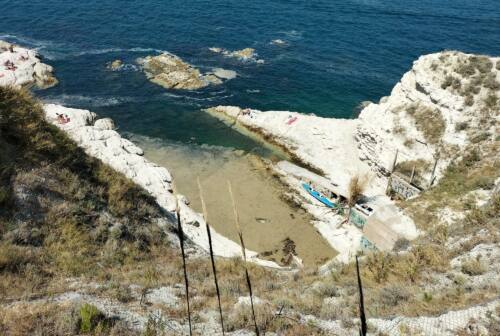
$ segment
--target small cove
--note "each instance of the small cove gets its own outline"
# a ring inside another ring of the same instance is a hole
[[[261,253],[281,250],[287,237],[296,244],[296,252],[306,266],[320,265],[335,256],[336,252],[315,229],[311,222],[311,217],[302,210],[290,206],[281,196],[286,192],[279,182],[267,172],[265,166],[258,157],[244,153],[243,151],[214,146],[201,146],[167,142],[143,136],[130,136],[131,140],[144,149],[146,158],[169,169],[173,176],[177,190],[186,196],[195,210],[201,212],[201,204],[196,180],[199,175],[208,209],[209,221],[216,231],[234,241],[238,241],[231,202],[227,189],[227,180],[231,181],[246,245],[250,249]]]

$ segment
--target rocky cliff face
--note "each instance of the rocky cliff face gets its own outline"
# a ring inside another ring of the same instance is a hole
[[[496,132],[500,107],[499,97],[500,81],[500,59],[454,52],[444,52],[423,56],[415,61],[412,68],[393,89],[390,96],[382,98],[378,104],[370,104],[363,109],[359,117],[359,125],[355,134],[362,160],[367,162],[380,173],[387,175],[391,169],[396,151],[399,157],[398,161],[417,161],[429,168],[438,156],[437,177],[439,178],[447,166],[452,155],[458,153],[478,137],[493,137]],[[432,169],[426,169],[427,176]]]

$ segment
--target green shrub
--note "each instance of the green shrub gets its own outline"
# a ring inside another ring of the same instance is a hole
[[[477,177],[473,180],[472,185],[474,189],[481,188],[479,189],[492,190],[495,185],[495,181],[496,177],[492,176],[484,176],[482,175]]]
[[[477,83],[475,80],[471,80],[468,84],[464,86],[461,92],[461,95],[464,96],[472,96],[478,94],[481,90],[481,83]]]
[[[134,297],[133,296],[131,290],[129,286],[120,284],[115,282],[111,284],[110,289],[110,294],[119,301],[125,303],[132,301]]]
[[[491,136],[490,133],[486,132],[482,132],[472,137],[471,142],[474,143],[478,143],[486,140]]]
[[[48,252],[54,261],[59,270],[70,275],[77,276],[92,271],[94,264],[89,262],[96,251],[95,246],[93,246],[91,237],[85,232],[79,228],[72,218],[61,218],[54,229],[57,233],[47,241]]]
[[[480,161],[481,160],[481,156],[479,150],[476,148],[474,148],[472,149],[464,155],[462,163],[467,167],[470,167],[474,165],[475,163]],[[451,170],[454,167],[450,167]]]
[[[32,261],[33,256],[31,252],[27,248],[14,245],[7,243],[0,243],[0,272],[6,271],[16,273],[20,272],[24,267],[27,264]]]
[[[433,295],[431,293],[425,292],[423,294],[423,301],[428,303],[432,301],[433,299]]]
[[[441,83],[441,88],[444,89],[445,89],[451,86],[453,82],[454,78],[453,76],[449,75],[447,76],[446,76],[442,84]]]
[[[411,139],[407,138],[406,140],[405,138],[404,144],[403,142],[404,146],[405,146],[409,148],[410,148],[415,144],[415,140],[413,139]]]
[[[462,85],[461,81],[458,79],[454,78],[454,79],[451,84],[452,88],[456,91],[460,90]]]
[[[104,316],[98,309],[98,308],[93,305],[85,303],[80,308],[79,314],[80,318],[80,332],[85,334],[86,333],[90,333],[94,331],[98,325],[104,321]]]
[[[370,272],[374,280],[378,283],[385,281],[388,277],[393,267],[394,258],[391,254],[382,252],[375,252],[367,256],[366,262],[366,266]]]
[[[406,250],[408,249],[410,245],[410,241],[407,239],[403,237],[399,238],[398,238],[394,244],[393,249],[393,251],[397,252]]]
[[[339,295],[338,292],[337,286],[336,286],[332,283],[321,283],[315,288],[315,292],[319,297],[323,298],[330,297],[334,297]]]
[[[494,93],[490,94],[484,99],[484,103],[487,108],[492,109],[496,108],[499,99],[498,98]]]
[[[383,287],[380,291],[379,297],[381,303],[387,306],[396,306],[405,302],[408,301],[411,295],[409,291],[405,287],[398,285],[390,285],[386,287]]]

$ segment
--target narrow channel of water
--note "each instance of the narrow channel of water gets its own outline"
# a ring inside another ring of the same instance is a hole
[[[302,210],[291,206],[280,197],[285,191],[280,183],[273,178],[266,170],[260,159],[244,152],[221,147],[178,144],[141,136],[131,136],[132,140],[144,149],[146,158],[169,169],[173,175],[176,186],[179,192],[187,196],[195,210],[201,212],[201,206],[196,179],[200,177],[209,214],[210,224],[221,234],[235,241],[238,239],[234,223],[233,212],[226,181],[231,180],[247,248],[259,252],[268,252],[282,249],[287,237],[295,243],[298,256],[309,266],[320,264],[335,256],[336,252],[316,230],[310,222],[311,217]]]

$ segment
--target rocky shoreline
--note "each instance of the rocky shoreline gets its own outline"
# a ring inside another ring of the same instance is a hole
[[[320,172],[345,187],[354,173],[369,173],[372,177],[368,194],[379,194],[385,190],[388,174],[391,170],[396,152],[402,161],[425,161],[431,163],[439,156],[435,171],[437,181],[450,163],[451,152],[458,152],[471,142],[471,137],[461,125],[479,126],[482,117],[476,112],[493,113],[498,106],[492,98],[500,90],[500,58],[473,55],[457,52],[443,52],[423,56],[414,62],[413,66],[394,87],[389,97],[382,97],[379,103],[366,103],[357,119],[333,119],[287,111],[261,111],[230,106],[219,106],[204,110],[210,114],[235,127],[238,131],[255,136],[282,147],[302,164]],[[455,80],[467,83],[463,89],[454,88],[448,82]],[[496,132],[495,125],[486,125],[491,135]],[[486,82],[486,87],[481,89],[480,85]],[[422,117],[426,112],[428,117]]]
[[[138,147],[128,140],[123,138],[114,129],[113,121],[108,118],[98,119],[96,114],[87,110],[75,109],[53,104],[46,104],[44,108],[47,120],[65,132],[89,155],[97,158],[129,178],[150,193],[161,207],[175,218],[176,205],[179,204],[181,218],[184,232],[188,238],[205,251],[209,251],[209,244],[203,217],[188,206],[188,200],[183,196],[175,193],[173,178],[168,170],[153,163],[144,158],[142,149]],[[217,256],[228,257],[241,256],[241,249],[238,244],[211,229],[214,252]],[[276,263],[260,259],[257,252],[247,250],[246,253],[249,260],[263,266],[279,268]],[[62,115],[69,119],[69,123],[60,123],[57,115]]]
[[[368,175],[372,181],[364,193],[375,210],[375,218],[379,213],[390,214],[385,222],[391,230],[408,239],[414,239],[419,233],[414,224],[385,193],[389,172],[393,170],[394,155],[398,152],[404,162],[431,162],[436,159],[435,179],[439,181],[454,155],[471,143],[482,144],[474,141],[478,136],[491,142],[498,142],[498,99],[500,72],[500,59],[449,52],[422,56],[395,87],[391,95],[365,107],[358,118],[353,120],[333,119],[282,111],[263,112],[235,107],[217,107],[206,111],[243,133],[273,144],[288,153],[306,168],[282,160],[270,167],[290,192],[286,196],[315,217],[314,226],[340,252],[335,261],[349,262],[359,249],[364,232],[355,226],[345,222],[343,214],[325,209],[303,189],[304,180],[321,189],[332,190],[347,196],[350,180],[357,175]],[[484,235],[495,235],[493,220],[492,231],[479,227],[475,233],[454,233],[455,245],[462,247],[451,252],[459,254],[449,262],[452,270],[438,272],[434,269],[414,269],[426,275],[423,283],[401,282],[400,286],[413,286],[415,291],[404,294],[403,288],[392,286],[390,278],[385,280],[389,286],[374,287],[368,276],[371,271],[369,265],[362,276],[368,280],[365,292],[378,301],[385,297],[377,293],[390,292],[395,303],[419,296],[424,305],[444,305],[444,311],[434,314],[407,314],[403,306],[396,316],[369,318],[368,323],[373,331],[394,335],[413,330],[429,335],[455,334],[459,332],[483,333],[484,326],[498,311],[498,298],[494,296],[498,270],[495,260],[499,256],[498,242],[476,244],[474,248],[466,247]],[[62,130],[90,155],[99,159],[135,182],[151,194],[165,211],[173,216],[178,202],[186,235],[204,250],[209,248],[203,218],[189,207],[186,198],[174,192],[173,178],[168,170],[144,159],[142,149],[116,132],[111,118],[98,119],[96,113],[47,103],[44,107],[47,120]],[[348,334],[355,332],[357,319],[339,313],[332,316],[322,316],[323,306],[343,312],[353,306],[352,283],[333,281],[333,288],[320,286],[327,277],[318,277],[311,286],[295,289],[302,305],[310,301],[310,292],[324,292],[320,298],[321,312],[305,312],[296,305],[289,310],[300,324],[316,326],[331,333]],[[131,295],[136,300],[129,304],[112,299],[100,297],[96,289],[103,285],[80,281],[74,282],[77,290],[41,298],[6,303],[3,307],[27,310],[38,304],[87,301],[95,305],[107,315],[117,317],[142,330],[149,321],[137,286]],[[212,237],[216,254],[225,257],[240,256],[240,246],[212,230]],[[28,86],[36,84],[43,72],[38,74],[34,68],[40,62],[33,62],[22,71],[25,77],[11,77],[0,85]],[[448,303],[456,289],[461,301],[468,291],[479,288],[490,289],[488,302],[480,291],[476,300],[454,311]],[[163,300],[167,305],[178,306],[175,286],[159,287],[145,295],[147,301]],[[206,334],[218,333],[213,312],[209,310],[201,323]],[[246,251],[252,262],[269,267],[279,267],[275,263],[259,259],[255,252]],[[486,271],[463,270],[469,261],[481,261]],[[169,317],[168,321],[178,330],[186,331],[185,322]],[[237,291],[238,301],[229,308],[236,312],[239,304],[249,301]],[[17,64],[26,60],[13,58],[15,68],[1,71],[18,71]],[[424,243],[433,253],[439,253],[438,246]],[[231,334],[249,334],[243,327]],[[266,300],[256,297],[254,302],[267,304]],[[331,272],[332,277],[343,277],[343,273]],[[290,286],[298,280],[290,274]],[[377,305],[369,314],[378,315]],[[441,244],[451,244],[446,236]],[[426,180],[429,172],[423,172],[421,177]],[[263,297],[270,288],[260,290]],[[412,250],[392,254],[399,256]],[[85,294],[86,286],[93,289]],[[438,301],[441,293],[445,302]],[[275,319],[274,309],[269,315]],[[13,54],[8,46],[5,52]]]
[[[203,250],[208,251],[209,245],[203,216],[192,209],[188,206],[188,201],[185,197],[174,192],[172,176],[167,169],[150,162],[143,157],[143,150],[121,136],[114,129],[114,122],[108,118],[98,119],[96,113],[86,110],[70,108],[54,104],[47,104],[43,106],[47,120],[62,130],[91,156],[96,157],[116,170],[122,173],[150,193],[156,200],[158,204],[174,218],[177,204],[179,205],[184,232],[189,239]],[[19,47],[6,42],[0,41],[0,60],[9,61],[9,69],[1,69],[0,74],[8,74],[0,77],[0,86],[26,87],[32,85],[36,85],[41,88],[46,88],[49,82],[52,86],[57,82],[52,74],[53,70],[51,66],[41,63],[35,51]],[[228,257],[241,256],[241,249],[238,244],[211,229],[214,252],[217,256]],[[247,259],[262,266],[280,268],[276,263],[258,258],[258,252],[246,250]]]
[[[286,111],[269,111],[265,112],[226,106],[221,106],[205,110],[211,115],[230,125],[243,134],[271,143],[285,150],[301,167],[287,161],[281,161],[276,164],[271,164],[270,167],[290,192],[288,199],[308,212],[315,218],[313,224],[317,230],[339,253],[334,260],[347,263],[361,248],[362,230],[352,225],[345,225],[345,216],[323,206],[314,199],[304,190],[302,183],[307,182],[319,189],[334,190],[341,195],[348,196],[349,183],[352,177],[358,175],[370,176],[370,181],[365,192],[371,203],[391,211],[398,220],[391,223],[392,229],[402,237],[410,240],[416,238],[418,233],[412,220],[403,214],[385,194],[387,179],[372,173],[369,165],[358,157],[357,144],[354,137],[358,124],[356,120],[323,118]]]
[[[378,104],[370,103],[366,104],[357,119],[336,119],[285,111],[261,111],[230,106],[218,106],[204,111],[243,134],[277,146],[287,152],[302,168],[287,162],[281,162],[271,167],[283,183],[293,191],[289,198],[302,207],[316,218],[315,227],[340,253],[336,259],[345,262],[361,248],[362,231],[352,225],[344,225],[344,218],[320,206],[302,187],[303,182],[312,181],[316,187],[325,190],[334,190],[347,198],[350,180],[356,176],[365,176],[369,182],[364,192],[371,207],[390,214],[390,231],[400,237],[411,240],[417,237],[418,232],[411,219],[404,214],[386,194],[390,173],[400,165],[413,166],[413,175],[417,169],[422,188],[427,188],[440,179],[456,153],[460,153],[477,135],[465,130],[471,126],[479,128],[486,126],[483,131],[490,136],[497,133],[496,124],[481,125],[483,118],[482,113],[488,116],[498,110],[494,99],[500,87],[500,59],[454,52],[443,52],[420,57],[394,88],[390,96],[382,98]],[[448,85],[450,78],[468,84],[462,89]]]
[[[399,156],[399,161],[431,163],[438,155],[433,173],[435,180],[439,179],[450,162],[450,152],[459,150],[470,142],[469,135],[456,127],[461,123],[478,124],[474,109],[483,108],[491,92],[477,92],[472,102],[456,89],[445,85],[451,71],[461,77],[463,65],[474,61],[480,75],[489,80],[493,91],[499,79],[498,59],[470,55],[457,52],[445,52],[420,57],[394,88],[390,96],[382,98],[378,104],[370,103],[365,106],[357,119],[341,119],[325,118],[288,111],[261,111],[229,106],[218,106],[205,111],[246,135],[254,137],[285,153],[300,166],[284,161],[271,165],[272,171],[290,191],[286,198],[303,208],[315,218],[313,225],[339,254],[335,261],[346,262],[362,247],[363,231],[353,225],[345,225],[345,215],[332,211],[326,211],[301,187],[304,181],[312,182],[316,188],[334,191],[347,198],[350,180],[356,176],[365,176],[369,181],[363,193],[370,205],[391,214],[390,228],[398,237],[411,240],[419,235],[412,220],[403,213],[385,193],[388,183],[388,175],[393,169],[395,157]],[[86,110],[80,110],[49,104],[44,107],[49,121],[61,128],[91,155],[96,157],[124,174],[152,194],[166,211],[173,214],[180,198],[182,220],[186,227],[186,235],[206,251],[208,246],[202,216],[190,208],[185,197],[174,195],[171,172],[146,160],[142,150],[113,130],[113,122],[109,119],[97,119],[95,114]],[[204,74],[176,56],[167,53],[153,57],[149,56],[138,61],[152,81],[167,88],[190,89],[219,84],[224,77],[228,79],[233,75],[222,69],[217,72]],[[17,72],[22,67],[24,76],[15,80],[3,78],[5,85],[28,85],[41,82],[46,83],[52,80],[52,67],[39,62],[35,52],[4,43],[1,56],[11,58]],[[238,244],[214,232],[214,246],[216,255],[228,257],[239,255],[240,251]],[[257,259],[257,252],[247,251],[250,258],[263,265],[277,267],[275,263]],[[424,112],[433,116],[433,121],[427,122],[418,116]],[[60,123],[57,114],[69,117],[70,123]],[[15,54],[26,53],[26,57],[12,58]],[[254,56],[253,51],[247,50],[243,55]],[[422,172],[422,178],[428,178],[429,172]]]
[[[51,66],[41,62],[40,58],[36,51],[22,47],[0,40],[0,86],[12,86],[16,87],[29,86],[36,86],[41,89],[48,88],[54,86],[58,83],[57,79],[53,76],[53,69]]]

